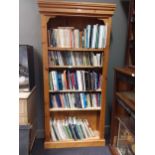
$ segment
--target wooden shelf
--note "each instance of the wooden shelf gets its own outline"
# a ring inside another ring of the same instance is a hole
[[[82,147],[90,147],[103,146],[101,147],[105,146],[105,140],[103,139],[87,139],[85,140],[80,140],[72,141],[74,140],[70,141],[60,141],[56,142],[50,141],[46,141],[44,142],[44,146],[46,149],[51,148],[67,148]]]
[[[135,111],[135,96],[134,92],[117,92],[116,94],[116,98],[117,97],[122,101],[131,109],[134,111]]]
[[[57,91],[49,90],[50,93],[83,93],[81,92],[86,93],[101,93],[101,89],[97,89],[99,90],[59,90]]]
[[[89,108],[50,108],[50,110],[48,111],[53,112],[62,112],[75,111],[100,111],[101,109],[101,107],[93,107]]]
[[[135,77],[135,68],[133,67],[125,67],[123,68],[115,68],[116,70],[117,71],[126,75],[133,77]]]
[[[105,49],[104,48],[100,49],[86,48],[58,48],[52,47],[48,47],[49,52],[52,51],[63,51],[61,52],[65,51],[63,52],[67,51],[71,51],[75,52],[73,51],[77,52],[75,51],[80,52],[84,52],[82,51],[87,52],[87,51],[90,52],[103,52]]]
[[[67,66],[63,65],[65,66],[49,66],[49,69],[102,69],[102,66],[83,66],[85,65],[79,66],[69,66],[65,65]]]

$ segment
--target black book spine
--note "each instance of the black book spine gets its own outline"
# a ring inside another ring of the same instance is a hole
[[[73,124],[73,126],[77,139],[82,139],[79,134],[79,133],[75,124]]]
[[[62,107],[61,101],[59,96],[60,95],[56,94],[56,99],[58,107]]]
[[[75,104],[76,102],[75,106],[79,108],[83,108],[82,107],[79,94],[76,93],[75,96]]]
[[[52,122],[52,127],[57,140],[59,140],[57,133],[55,130],[53,123]]]
[[[69,128],[71,132],[72,136],[76,141],[77,139],[76,134],[75,133],[73,124],[69,124]]]

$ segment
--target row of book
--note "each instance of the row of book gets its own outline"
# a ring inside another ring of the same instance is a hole
[[[82,140],[86,139],[95,138],[99,137],[98,131],[92,129],[89,124],[87,120],[88,119],[79,119],[74,117],[70,117],[64,120],[50,120],[50,124],[51,134],[52,141],[58,141],[78,140]]]
[[[100,107],[101,101],[101,94],[99,93],[90,93],[92,94],[88,93],[66,93],[62,94],[51,94],[50,97],[50,107],[53,108],[85,108],[96,107]]]
[[[96,66],[101,66],[103,64],[103,60],[102,53],[85,52],[62,52],[58,51],[54,52],[53,51],[49,52],[49,64],[50,66],[55,65],[62,65],[60,66],[66,65],[70,65],[75,66],[82,65],[89,66],[87,65]]]
[[[105,48],[106,44],[107,32],[107,25],[102,25],[96,24],[94,25],[87,25],[85,29],[84,27],[84,30],[80,32],[80,30],[73,27],[60,27],[48,30],[48,36],[49,46],[60,48],[98,48]]]
[[[65,70],[61,71],[50,71],[49,74],[49,78],[50,90],[55,90],[53,91],[60,90],[65,90],[69,89],[74,90],[97,90],[101,88],[101,84],[102,74],[95,71],[88,71],[80,70],[72,71],[68,70]]]

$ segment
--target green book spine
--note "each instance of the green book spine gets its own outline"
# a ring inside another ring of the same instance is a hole
[[[95,48],[99,48],[98,47],[99,35],[98,26],[97,24],[96,36],[96,39]]]
[[[73,138],[68,126],[64,125],[66,126],[64,126],[69,138],[69,139],[73,139]]]
[[[80,137],[80,139],[84,139],[84,136],[81,130],[80,125],[77,125],[76,123],[76,127]]]

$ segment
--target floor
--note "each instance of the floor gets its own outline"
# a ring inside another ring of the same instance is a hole
[[[103,147],[99,147],[79,148],[61,149],[56,149],[44,150],[43,145],[43,139],[37,139],[34,144],[31,154],[32,155],[111,155],[111,154],[107,146]]]

